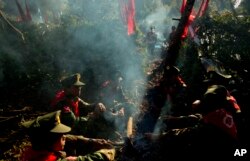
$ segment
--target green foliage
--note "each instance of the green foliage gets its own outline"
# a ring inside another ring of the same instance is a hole
[[[76,72],[83,74],[83,80],[89,85],[90,91],[87,96],[95,97],[95,93],[90,94],[98,89],[101,82],[110,77],[113,72],[119,68],[123,70],[128,66],[132,67],[140,64],[136,61],[140,58],[130,41],[130,37],[126,36],[126,32],[121,22],[113,18],[103,19],[99,21],[85,21],[78,16],[74,15],[64,15],[59,23],[42,23],[38,24],[32,23],[12,23],[24,33],[25,37],[25,42],[20,38],[17,33],[13,30],[4,22],[5,27],[0,37],[0,41],[2,45],[0,49],[0,63],[1,69],[0,80],[2,83],[3,93],[9,90],[9,94],[4,97],[2,103],[5,104],[20,102],[33,105],[37,102],[42,102],[42,104],[35,105],[36,107],[48,105],[49,101],[57,89],[61,88],[58,82],[62,75],[69,74]],[[14,100],[7,99],[11,96]],[[17,101],[20,99],[25,99],[22,101]]]
[[[236,19],[231,12],[224,12],[223,14],[213,13],[212,12],[211,17],[205,17],[200,23],[201,29],[200,27],[199,34],[201,38],[202,38],[204,42],[201,48],[204,55],[214,56],[217,58],[229,67],[233,69],[249,69],[249,65],[245,62],[249,62],[249,45],[248,41],[250,37],[249,29],[250,25],[250,17],[246,16]]]

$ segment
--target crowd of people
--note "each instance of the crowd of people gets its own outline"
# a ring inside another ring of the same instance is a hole
[[[163,158],[166,157],[176,157],[181,154],[189,159],[198,154],[209,158],[214,158],[218,156],[229,157],[233,152],[231,151],[242,146],[241,138],[239,136],[241,120],[240,116],[241,110],[235,99],[226,88],[226,83],[229,79],[216,71],[211,71],[207,73],[207,79],[203,81],[207,88],[201,98],[188,105],[188,97],[186,90],[188,86],[184,81],[178,68],[174,66],[166,66],[163,76],[158,85],[147,90],[144,99],[146,102],[147,109],[134,127],[135,131],[133,139],[137,136],[144,136],[142,142],[150,142],[150,148],[156,148],[159,154],[145,152],[146,151],[140,151],[142,159],[151,160],[158,159],[159,155]],[[81,93],[81,89],[85,84],[80,80],[81,75],[76,73],[61,80],[63,89],[57,93],[51,103],[51,112],[43,116],[40,116],[33,120],[22,123],[27,129],[32,145],[23,155],[24,160],[90,160],[114,160],[115,154],[115,149],[113,145],[113,141],[118,139],[123,140],[124,136],[122,132],[126,132],[126,123],[128,120],[124,113],[131,117],[132,113],[127,112],[128,109],[123,106],[113,110],[118,101],[127,101],[128,99],[121,93],[123,97],[119,99],[112,98],[108,108],[101,102],[91,104],[84,101],[80,98]],[[133,148],[138,144],[138,140],[134,139],[131,143]],[[115,122],[118,122],[120,128],[118,131]],[[122,92],[121,88],[111,88]],[[108,86],[107,81],[103,86]],[[118,80],[122,79],[118,77]]]
[[[178,67],[171,65],[167,65],[164,69],[161,79],[153,87],[146,89],[141,105],[145,106],[144,111],[140,111],[130,100],[125,94],[121,83],[123,79],[119,71],[110,80],[106,80],[101,86],[101,90],[97,103],[88,103],[81,98],[82,88],[86,85],[81,80],[81,74],[77,73],[66,77],[61,80],[62,89],[56,93],[51,102],[49,109],[50,113],[40,116],[33,120],[27,121],[22,124],[27,130],[32,146],[26,149],[22,157],[23,161],[41,160],[54,161],[54,160],[77,161],[81,160],[86,161],[95,161],[114,160],[116,152],[114,142],[118,140],[123,142],[127,131],[127,123],[131,117],[138,116],[136,124],[132,130],[134,134],[129,136],[130,141],[122,143],[132,144],[129,146],[124,146],[124,152],[133,150],[138,160],[150,161],[155,160],[164,160],[167,158],[188,158],[201,157],[214,159],[218,157],[222,157],[227,158],[232,156],[235,149],[240,148],[244,145],[241,136],[241,109],[236,100],[227,88],[227,85],[230,78],[215,70],[207,71],[206,78],[203,83],[206,87],[202,96],[189,105],[189,97],[187,92],[188,86],[183,79],[180,71]],[[147,36],[148,50],[153,55],[155,42],[157,37],[152,26],[151,31]],[[140,144],[149,146],[146,150]],[[175,32],[175,27],[172,27],[172,34]],[[170,43],[173,35],[171,35],[170,35]]]
[[[82,93],[82,87],[86,85],[81,80],[81,74],[77,73],[60,79],[62,89],[57,92],[51,102],[49,109],[49,113],[43,116],[40,116],[33,120],[22,123],[26,128],[31,141],[32,147],[28,148],[23,155],[22,160],[28,161],[35,160],[46,160],[50,161],[55,160],[71,160],[69,161],[78,160],[114,160],[115,154],[115,150],[113,144],[118,141],[122,143],[126,130],[126,124],[129,118],[133,114],[129,108],[131,108],[129,100],[125,97],[120,85],[119,86],[120,77],[116,77],[108,83],[104,81],[103,88],[107,88],[100,93],[100,100],[105,101],[105,106],[103,102],[93,103],[89,103],[80,98]]]

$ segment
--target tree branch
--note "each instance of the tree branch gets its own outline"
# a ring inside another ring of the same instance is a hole
[[[3,18],[7,23],[9,25],[18,33],[21,35],[23,41],[25,41],[24,34],[11,23],[0,9],[0,16],[3,17]]]

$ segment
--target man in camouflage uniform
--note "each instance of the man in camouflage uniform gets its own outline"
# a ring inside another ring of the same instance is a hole
[[[79,123],[81,124],[87,121],[83,116],[87,116],[89,112],[92,112],[96,110],[102,111],[106,111],[106,107],[101,103],[96,103],[90,104],[84,101],[80,98],[81,92],[82,87],[86,84],[80,81],[81,75],[78,73],[75,74],[71,75],[61,80],[61,83],[63,87],[63,89],[57,93],[54,99],[52,100],[51,105],[51,109],[56,110],[61,110],[61,120],[64,124],[73,128],[73,132],[75,132],[79,133],[79,131],[84,134],[84,126],[79,127]]]
[[[200,113],[185,116],[181,116],[174,118],[165,118],[164,122],[166,123],[168,128],[166,131],[159,133],[145,133],[146,138],[150,140],[152,145],[151,144],[150,149],[155,152],[148,153],[147,158],[151,158],[151,160],[163,160],[167,158],[171,160],[171,159],[176,160],[186,158],[184,159],[200,158],[213,159],[220,158],[229,159],[233,157],[234,152],[236,148],[241,146],[241,145],[238,139],[238,135],[236,126],[231,108],[233,108],[232,104],[228,103],[228,99],[231,99],[227,95],[227,91],[225,87],[218,85],[213,85],[208,88],[200,102],[196,110]]]
[[[152,56],[154,55],[155,45],[157,41],[157,34],[155,32],[155,28],[156,27],[152,26],[151,25],[150,30],[146,35],[145,41],[146,41],[148,53],[149,53],[151,57]]]
[[[110,161],[114,160],[115,151],[112,145],[105,140],[101,139],[93,139],[82,137],[84,136],[67,135],[68,132],[70,132],[71,128],[65,125],[60,122],[60,117],[61,111],[57,111],[38,117],[34,120],[25,122],[22,124],[27,130],[32,146],[33,147],[27,147],[22,156],[21,160],[26,161],[57,161],[55,160],[62,161]],[[74,145],[81,145],[81,149],[75,149],[74,153],[70,153],[70,157],[64,150],[64,146],[68,147],[66,146],[70,144],[70,149],[74,148],[73,144]],[[87,151],[83,152],[82,149],[92,149]]]

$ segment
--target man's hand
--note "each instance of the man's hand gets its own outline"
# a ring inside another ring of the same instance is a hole
[[[105,149],[110,149],[114,148],[112,144],[110,144],[112,143],[104,139],[89,139],[88,143],[92,145],[91,146],[96,150]]]

